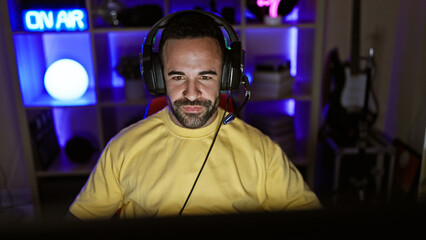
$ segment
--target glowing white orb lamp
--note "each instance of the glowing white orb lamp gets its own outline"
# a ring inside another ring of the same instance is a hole
[[[45,73],[44,80],[44,84],[47,91],[49,95],[55,99],[60,100],[74,100],[78,99],[84,95],[88,88],[89,80],[87,72],[83,66],[78,62],[74,60],[70,59],[60,59],[51,64],[48,68]]]

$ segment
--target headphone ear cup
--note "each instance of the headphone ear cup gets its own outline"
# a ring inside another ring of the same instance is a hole
[[[141,59],[141,69],[145,86],[148,92],[154,95],[161,95],[165,93],[165,85],[163,76],[162,69],[161,61],[157,53],[151,53],[151,58],[146,58],[144,62],[143,60],[143,56],[142,54],[140,55]]]
[[[228,88],[231,92],[236,91],[237,91],[241,83],[242,79],[242,68],[244,68],[243,53],[242,47],[240,42],[233,42],[231,45],[231,49],[228,56],[229,60],[229,71],[229,79]]]
[[[153,65],[150,57],[146,57],[144,58],[145,53],[140,53],[140,68],[144,83],[147,91],[150,93],[155,95],[156,90],[155,81],[155,73],[153,70]]]
[[[162,65],[160,57],[158,53],[152,53],[153,71],[155,75],[154,83],[156,87],[155,95],[161,95],[166,93],[165,82],[164,78],[163,73]]]
[[[221,91],[226,91],[231,90],[230,88],[230,84],[232,81],[231,70],[232,68],[231,63],[232,65],[231,59],[230,50],[226,50],[225,53],[224,61],[222,69],[222,75],[221,84],[221,88],[220,86]]]

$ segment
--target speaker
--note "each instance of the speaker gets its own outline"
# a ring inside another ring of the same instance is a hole
[[[89,140],[83,137],[79,136],[75,136],[68,141],[65,147],[65,152],[69,159],[74,162],[79,163],[85,163],[89,161],[95,149],[94,148]]]
[[[154,95],[161,95],[166,93],[165,82],[163,75],[163,71],[160,57],[158,52],[154,50],[154,42],[160,29],[165,29],[170,21],[175,17],[182,16],[189,14],[198,14],[208,16],[216,23],[219,28],[223,27],[225,30],[231,42],[230,46],[226,47],[222,71],[221,87],[220,88],[221,91],[228,91],[232,92],[238,90],[239,86],[241,83],[245,65],[244,60],[245,56],[245,52],[242,48],[241,43],[235,31],[227,21],[220,17],[212,13],[199,10],[186,10],[171,14],[161,19],[154,24],[144,41],[140,55],[140,68],[144,81],[146,87],[149,92]],[[226,39],[225,34],[224,37]]]

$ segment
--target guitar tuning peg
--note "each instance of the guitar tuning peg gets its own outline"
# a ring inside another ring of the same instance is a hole
[[[374,49],[373,48],[369,48],[369,53],[368,55],[371,59],[374,55]]]

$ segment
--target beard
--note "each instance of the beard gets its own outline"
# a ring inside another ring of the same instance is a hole
[[[213,116],[217,109],[219,105],[220,99],[220,95],[218,94],[213,102],[209,100],[196,100],[192,101],[185,99],[177,100],[170,104],[170,98],[167,99],[174,115],[178,121],[182,126],[187,128],[194,129],[199,128],[205,125],[208,120]],[[196,106],[203,106],[206,110],[199,113],[186,113],[182,111],[181,107],[186,105]]]

